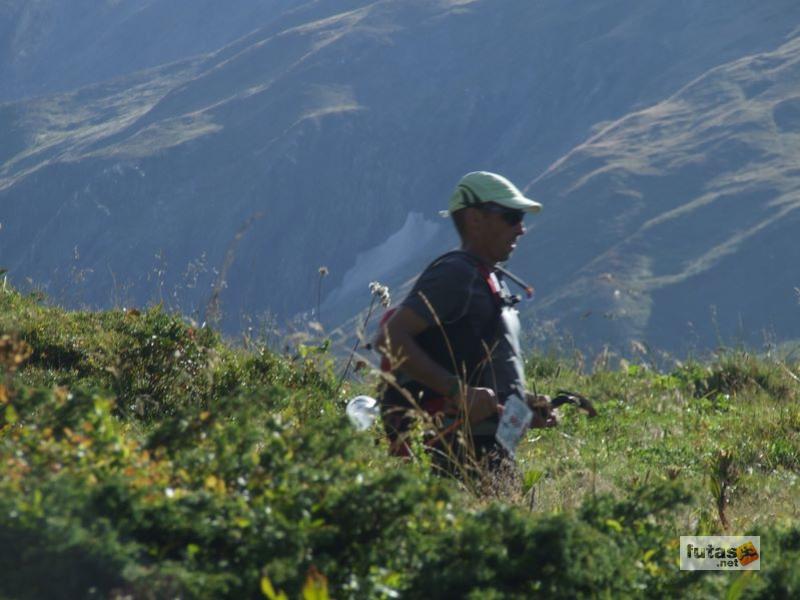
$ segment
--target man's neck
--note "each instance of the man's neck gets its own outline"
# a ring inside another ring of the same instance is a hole
[[[462,243],[461,250],[471,255],[477,259],[482,263],[488,267],[493,268],[495,267],[497,263],[488,257],[478,249],[476,249],[473,245],[466,243]]]

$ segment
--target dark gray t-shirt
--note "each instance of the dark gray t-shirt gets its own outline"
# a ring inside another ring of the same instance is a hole
[[[483,338],[489,340],[485,347],[476,349],[488,360],[480,372],[478,381],[469,381],[470,385],[493,388],[503,403],[509,394],[517,394],[524,398],[524,369],[519,341],[520,327],[518,312],[509,301],[511,295],[499,272],[491,271],[491,283],[498,292],[493,292],[485,274],[478,267],[479,260],[462,250],[444,255],[421,274],[408,296],[401,305],[409,308],[428,322],[432,328],[439,328],[434,312],[443,327],[458,326],[459,321],[466,320],[478,326],[482,332],[488,332]],[[440,364],[452,372],[456,370],[440,359]],[[483,346],[480,336],[474,336],[474,343]],[[423,350],[432,350],[423,346]]]

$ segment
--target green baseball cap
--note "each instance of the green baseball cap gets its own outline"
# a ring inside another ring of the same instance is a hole
[[[477,171],[463,175],[450,199],[448,213],[451,214],[460,209],[472,207],[477,207],[481,204],[491,202],[508,208],[536,213],[543,209],[541,204],[524,196],[520,190],[506,178],[494,173],[483,171]]]

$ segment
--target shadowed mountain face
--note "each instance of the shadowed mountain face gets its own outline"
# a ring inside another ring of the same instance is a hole
[[[793,267],[800,258],[800,248],[794,236],[800,231],[800,118],[800,38],[795,38],[771,52],[750,56],[715,69],[662,102],[614,122],[566,155],[531,185],[532,192],[553,199],[530,251],[545,253],[550,245],[560,245],[559,260],[540,271],[544,289],[553,286],[537,306],[540,318],[547,316],[583,340],[619,342],[635,338],[662,347],[674,347],[678,341],[711,344],[718,331],[753,345],[766,336],[779,339],[800,337],[797,321],[797,272]],[[572,229],[574,236],[561,242],[552,234]]]
[[[305,0],[237,0],[234,6],[213,0],[57,0],[4,0],[0,5],[0,79],[4,84],[0,90],[0,102],[72,89],[217,50],[256,29],[273,26],[280,30],[294,24],[320,18],[345,7],[347,3],[317,2]]]
[[[716,305],[720,327],[741,321],[748,331],[790,318],[795,300],[789,265],[793,244],[778,241],[791,230],[792,133],[800,120],[794,39],[800,8],[794,1],[660,1],[400,0],[336,2],[243,2],[241,8],[153,0],[132,13],[128,2],[106,3],[97,42],[82,40],[79,50],[56,36],[36,54],[43,70],[34,82],[14,70],[19,94],[68,88],[68,82],[101,82],[64,93],[0,105],[0,261],[17,281],[29,276],[56,295],[101,304],[162,299],[189,312],[205,307],[214,280],[225,280],[219,296],[228,329],[241,327],[241,316],[271,311],[283,319],[316,307],[320,265],[331,270],[324,282],[322,316],[329,324],[343,321],[369,301],[366,283],[377,278],[396,286],[456,241],[449,224],[436,215],[462,173],[480,168],[502,172],[546,204],[509,266],[537,284],[539,301],[524,307],[534,331],[567,330],[583,345],[626,344],[634,339],[676,349],[684,345],[691,320],[700,345],[712,344],[710,306]],[[19,26],[22,2],[0,7],[0,28],[16,27],[15,48],[28,46]],[[139,24],[152,33],[154,50],[121,59],[125,34],[142,40]],[[57,74],[43,67],[53,52],[64,56]],[[188,16],[195,13],[208,17],[198,26]],[[15,64],[4,49],[3,69]]]

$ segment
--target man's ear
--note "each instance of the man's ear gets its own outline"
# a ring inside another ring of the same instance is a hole
[[[468,231],[477,231],[482,225],[483,220],[481,211],[476,208],[470,207],[465,210],[465,224]]]

